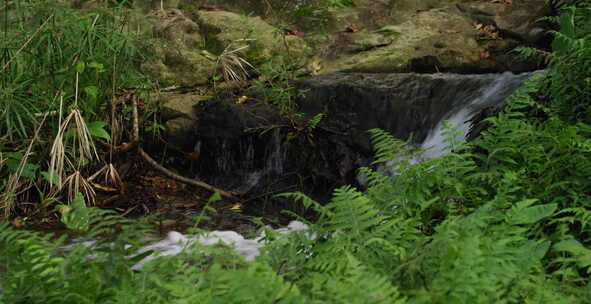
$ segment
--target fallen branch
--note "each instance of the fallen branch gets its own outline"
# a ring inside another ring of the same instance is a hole
[[[217,188],[206,183],[195,179],[191,179],[180,175],[173,172],[166,168],[161,165],[156,161],[139,146],[138,147],[138,152],[141,157],[156,170],[167,176],[172,179],[185,184],[202,188],[212,192],[217,192],[223,197],[230,199],[238,200],[237,194],[233,193]],[[137,106],[137,100],[135,96],[131,98],[132,103],[133,125],[132,135],[134,143],[139,143],[139,118]]]
[[[212,192],[217,192],[223,197],[238,200],[237,194],[225,191],[215,187],[203,182],[197,180],[184,177],[173,172],[169,170],[162,166],[157,162],[141,148],[138,148],[138,151],[141,157],[155,169],[170,178],[179,182],[198,187],[205,189]]]
[[[137,142],[133,142],[129,143],[125,142],[117,146],[115,146],[111,144],[101,140],[97,140],[98,143],[103,146],[107,149],[112,150],[113,155],[114,154],[122,154],[130,151],[136,147],[137,147],[138,143]]]

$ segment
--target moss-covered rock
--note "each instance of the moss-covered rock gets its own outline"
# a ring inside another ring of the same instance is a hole
[[[172,92],[168,93],[161,93],[155,94],[150,98],[159,103],[161,111],[160,112],[161,118],[165,123],[165,136],[169,142],[177,147],[186,147],[191,145],[187,143],[191,138],[194,127],[198,120],[195,110],[195,106],[202,102],[211,99],[211,96],[196,92],[192,93],[177,93]]]
[[[218,42],[213,45],[236,48],[246,45],[250,47],[247,51],[248,59],[252,61],[262,61],[280,54],[288,54],[298,58],[304,56],[307,49],[306,43],[302,38],[291,35],[285,35],[283,30],[272,26],[259,17],[251,17],[227,11],[200,11],[198,21],[203,30],[208,40]],[[213,49],[212,52],[220,52],[224,50]]]
[[[341,38],[335,40],[332,49],[340,49],[339,44],[346,43],[353,44],[358,52],[341,55],[335,54],[334,59],[330,58],[324,61],[323,72],[346,71],[369,72],[396,72],[431,68],[434,72],[438,69],[447,70],[462,69],[479,64],[482,49],[475,39],[476,35],[476,30],[469,20],[457,14],[450,13],[450,9],[436,9],[417,13],[407,21],[400,24],[390,25],[371,31],[362,31],[350,34],[346,33],[341,34]],[[358,48],[360,44],[372,47],[364,48]],[[384,42],[380,43],[368,44],[367,41]]]
[[[173,92],[169,93],[162,93],[154,94],[151,98],[159,103],[161,110],[161,114],[163,121],[180,117],[196,119],[194,108],[194,106],[201,102],[212,98],[212,96],[198,93],[176,93]]]
[[[207,56],[201,48],[203,37],[200,32],[199,25],[187,17],[179,10],[168,10],[166,11],[158,11],[150,16],[153,29],[152,38],[148,42],[148,60],[142,65],[142,69],[162,85],[166,86],[170,85],[193,86],[206,84],[215,71],[215,60]]]
[[[165,85],[204,85],[221,67],[216,64],[218,57],[226,52],[240,49],[239,56],[256,66],[277,55],[287,56],[294,60],[306,61],[311,53],[315,56],[310,72],[314,74],[339,71],[360,72],[399,72],[412,71],[425,72],[448,71],[454,72],[519,71],[535,69],[536,65],[516,58],[510,51],[518,46],[539,44],[545,37],[543,26],[537,21],[547,13],[547,6],[544,0],[515,1],[511,4],[484,0],[465,1],[455,0],[398,0],[384,1],[362,0],[355,1],[355,6],[330,10],[332,23],[330,27],[302,32],[297,31],[297,25],[291,25],[292,36],[285,33],[289,30],[273,26],[260,16],[268,16],[260,12],[259,16],[249,16],[238,12],[252,7],[267,8],[258,0],[238,5],[233,2],[203,1],[194,2],[180,1],[184,11],[173,9],[157,10],[152,47],[155,59],[144,64],[145,71]],[[165,7],[177,7],[178,1],[165,1]],[[234,13],[224,9],[235,9]],[[146,0],[153,7],[153,2]]]
[[[334,28],[329,31],[327,42],[317,48],[315,61],[320,63],[319,73],[329,73],[337,71],[352,72],[404,72],[408,71],[427,72],[446,71],[457,72],[514,71],[520,72],[537,68],[536,64],[519,59],[511,52],[515,47],[525,45],[543,45],[545,37],[544,24],[538,20],[549,13],[545,0],[526,0],[509,2],[477,0],[471,1],[449,0],[403,0],[381,1],[358,0],[355,7],[333,11]]]
[[[307,49],[305,41],[300,37],[289,35],[284,35],[282,31],[270,25],[258,17],[250,17],[226,11],[200,11],[186,12],[176,9],[170,9],[166,10],[156,9],[148,17],[152,38],[147,41],[148,49],[147,60],[142,66],[143,70],[162,85],[198,86],[207,84],[210,78],[215,75],[219,68],[218,57],[226,52],[241,49],[238,55],[253,64],[263,62],[274,56],[282,54],[288,55],[294,58],[303,58]]]

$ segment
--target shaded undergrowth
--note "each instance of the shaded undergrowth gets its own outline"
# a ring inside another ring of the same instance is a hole
[[[368,188],[363,192],[347,186],[336,190],[330,203],[322,205],[299,193],[286,194],[297,203],[316,211],[319,217],[307,232],[285,236],[271,235],[263,254],[253,263],[247,263],[225,246],[197,247],[174,258],[161,258],[149,263],[140,271],[131,270],[138,257],[133,254],[146,231],[111,214],[87,208],[78,194],[69,216],[62,219],[72,229],[95,236],[119,231],[118,237],[94,252],[83,246],[65,252],[39,234],[14,230],[5,224],[0,227],[0,302],[8,303],[405,303],[588,303],[591,298],[589,283],[591,264],[589,233],[591,226],[591,130],[589,123],[591,105],[587,97],[591,62],[591,9],[583,7],[565,9],[559,20],[561,32],[556,35],[548,73],[533,79],[512,96],[503,112],[489,120],[491,127],[473,142],[458,144],[450,132],[448,143],[456,151],[446,156],[411,166],[404,144],[378,129],[372,132],[377,164],[395,165],[397,174],[390,176],[367,168]]]

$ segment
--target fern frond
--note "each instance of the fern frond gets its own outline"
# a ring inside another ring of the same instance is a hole
[[[366,188],[371,188],[375,187],[379,185],[383,185],[389,179],[386,175],[381,172],[378,172],[366,167],[362,167],[364,168],[360,168],[358,174],[362,176],[365,181],[364,184],[368,187]]]
[[[405,298],[401,296],[396,286],[392,285],[391,281],[386,277],[377,274],[365,268],[362,263],[349,253],[344,253],[343,258],[346,262],[346,266],[342,274],[328,275],[332,277],[323,280],[319,276],[315,281],[315,285],[312,294],[316,302],[333,303],[353,303],[357,304],[368,303],[394,303],[399,304],[406,303]]]
[[[328,211],[327,210],[326,208],[305,194],[301,192],[294,192],[290,193],[285,193],[276,195],[276,197],[281,198],[286,198],[302,204],[306,209],[310,209],[310,208],[317,212],[321,214],[323,214]]]
[[[331,213],[327,220],[320,223],[328,232],[342,234],[352,239],[361,238],[365,235],[371,232],[372,228],[376,227],[381,223],[382,219],[379,212],[365,195],[349,186],[347,186],[335,190],[334,195],[331,201],[326,207]]]
[[[395,160],[399,157],[402,156],[405,151],[406,143],[400,140],[395,138],[389,133],[383,130],[379,129],[373,129],[368,131],[370,134],[371,141],[374,149],[374,160],[373,164],[380,164]]]

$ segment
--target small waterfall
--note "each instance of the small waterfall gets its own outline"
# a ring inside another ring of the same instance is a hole
[[[500,106],[525,80],[532,76],[532,73],[516,75],[507,72],[497,76],[488,86],[479,89],[471,96],[466,96],[466,100],[461,101],[459,107],[450,110],[442,120],[434,128],[430,130],[426,138],[419,147],[423,150],[418,160],[422,160],[439,157],[449,153],[447,145],[445,133],[446,129],[446,122],[449,127],[458,130],[455,141],[464,141],[472,126],[470,120],[476,113],[488,107]]]
[[[268,128],[272,126],[290,126],[292,122],[286,120],[276,109],[265,104],[237,104],[234,97],[201,103],[199,124],[195,132],[202,151],[197,174],[214,185],[240,193],[269,193],[295,189],[307,191],[323,198],[335,188],[342,185],[354,183],[358,168],[369,165],[373,155],[369,130],[379,128],[403,140],[414,138],[414,144],[425,151],[411,161],[415,162],[444,155],[447,151],[444,122],[459,130],[456,140],[464,140],[471,127],[470,119],[476,114],[489,107],[501,107],[505,99],[517,89],[533,73],[516,75],[511,73],[466,75],[445,73],[431,74],[402,73],[392,74],[338,73],[308,79],[298,84],[306,94],[298,99],[299,110],[309,119],[320,113],[326,114],[320,125],[310,134],[298,134],[299,137],[289,138],[295,132],[288,127]],[[386,166],[385,171],[396,172],[395,168]]]
[[[286,161],[286,150],[284,149],[283,140],[284,140],[281,136],[281,129],[277,129],[273,131],[270,144],[268,148],[269,150],[265,169],[266,173],[273,174],[279,176],[284,173],[284,165]]]

